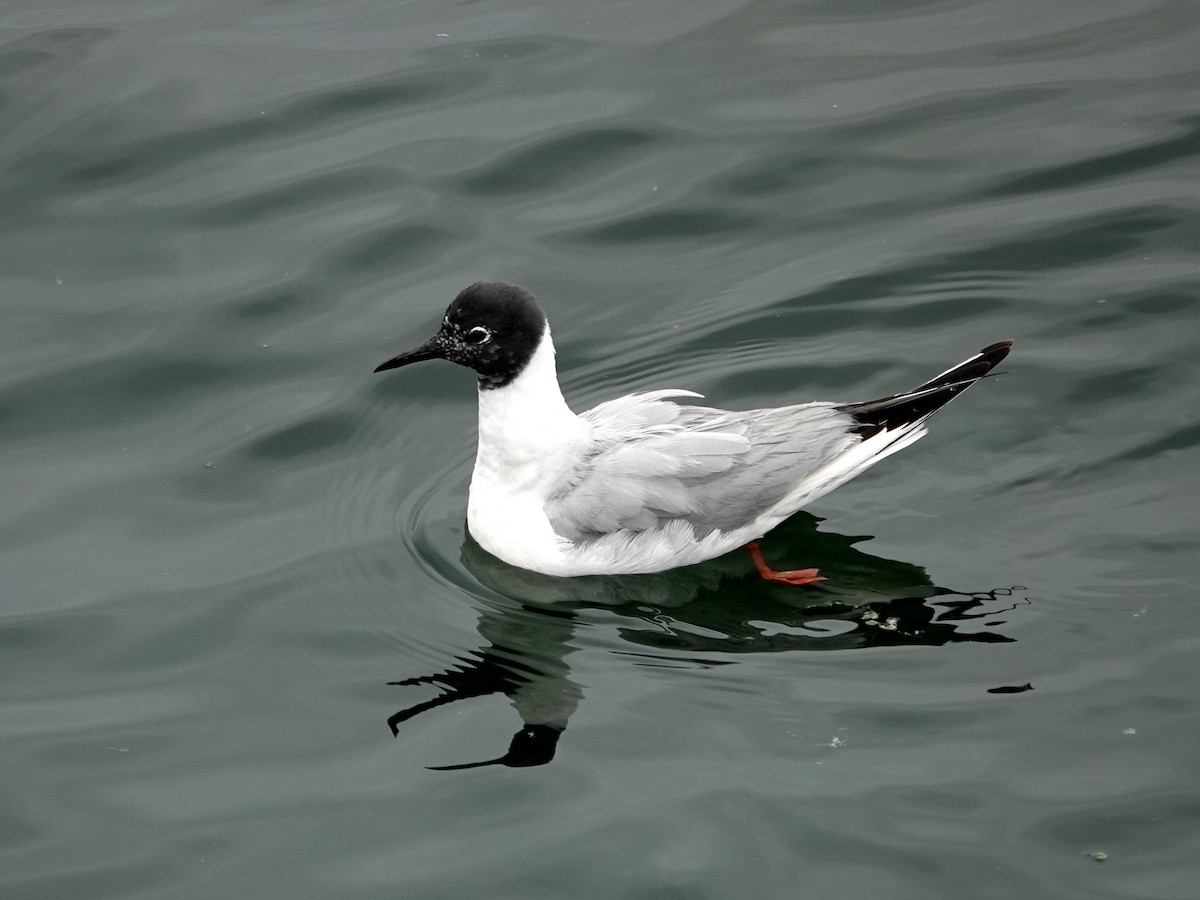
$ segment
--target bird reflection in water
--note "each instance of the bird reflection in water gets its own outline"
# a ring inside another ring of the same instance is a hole
[[[620,620],[617,631],[644,665],[709,666],[732,664],[729,654],[1012,641],[998,631],[997,616],[1027,602],[1020,586],[963,592],[933,585],[922,567],[865,554],[853,545],[868,539],[817,531],[818,518],[802,512],[777,529],[763,543],[764,553],[818,559],[829,580],[815,589],[770,584],[759,579],[742,552],[697,565],[650,575],[551,577],[513,567],[488,554],[467,534],[461,552],[461,563],[490,593],[480,592],[478,632],[485,645],[459,657],[444,671],[389,683],[398,686],[433,685],[443,691],[435,698],[400,710],[387,720],[394,735],[418,714],[462,700],[498,693],[508,696],[523,722],[504,755],[491,760],[429,767],[446,771],[492,765],[519,767],[544,765],[553,759],[559,740],[584,693],[571,678],[567,657],[577,649],[571,642],[582,611],[603,608]]]

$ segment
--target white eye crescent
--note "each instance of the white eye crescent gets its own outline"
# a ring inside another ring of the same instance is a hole
[[[491,332],[484,326],[475,326],[464,333],[463,338],[465,343],[477,345],[485,344],[491,340],[492,336]]]

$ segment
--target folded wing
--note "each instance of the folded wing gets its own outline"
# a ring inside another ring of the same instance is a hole
[[[775,504],[808,475],[859,439],[851,433],[853,419],[827,403],[738,412],[678,405],[667,398],[699,395],[678,391],[660,391],[623,397],[595,407],[581,417],[591,426],[589,445],[579,465],[564,478],[545,506],[555,532],[573,540],[584,540],[622,531],[637,532],[664,527],[673,520],[691,525],[698,535],[735,529],[752,522],[759,513]]]

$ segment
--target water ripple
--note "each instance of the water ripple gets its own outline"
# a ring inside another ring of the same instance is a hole
[[[0,662],[7,677],[0,764],[11,777],[0,817],[3,896],[528,896],[531,888],[592,896],[974,896],[1015,896],[1192,897],[1197,817],[1194,571],[1197,374],[1197,15],[1188,0],[754,4],[743,0],[606,4],[170,3],[13,0],[0,6],[0,453]],[[503,566],[464,533],[475,416],[471,374],[430,364],[374,377],[376,363],[426,336],[457,289],[482,276],[528,283],[550,310],[566,394],[577,409],[633,389],[682,386],[729,407],[876,396],[909,386],[1000,337],[1018,340],[1007,368],[937,418],[929,438],[825,499],[767,539],[768,558],[826,567],[831,582],[800,594],[758,581],[743,553],[657,578],[555,580]],[[541,766],[428,772],[423,767],[488,760]]]

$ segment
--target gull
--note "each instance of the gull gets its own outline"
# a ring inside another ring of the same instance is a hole
[[[467,508],[468,530],[482,548],[510,565],[551,576],[574,576],[652,573],[699,563],[746,545],[760,574],[767,579],[801,586],[824,580],[815,568],[775,571],[765,563],[756,541],[795,512],[925,435],[928,418],[985,375],[1010,353],[1012,341],[1000,341],[911,390],[882,399],[852,403],[821,402],[739,411],[676,403],[675,398],[703,398],[693,391],[667,389],[635,393],[605,402],[577,416],[567,405],[558,382],[554,347],[546,315],[530,292],[509,282],[479,281],[461,291],[447,309],[438,332],[426,342],[377,366],[377,373],[430,359],[443,359],[472,369],[478,378],[478,443]]]

